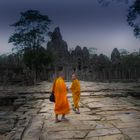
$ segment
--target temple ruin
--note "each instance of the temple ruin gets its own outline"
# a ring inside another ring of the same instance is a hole
[[[56,27],[52,33],[51,34],[51,39],[48,43],[47,46],[47,50],[48,50],[53,53],[54,57],[55,57],[54,68],[55,73],[56,75],[58,67],[63,67],[66,77],[67,80],[69,80],[73,72],[76,72],[79,78],[79,79],[88,81],[101,80],[106,80],[131,79],[137,79],[140,75],[140,71],[138,67],[132,68],[127,69],[127,67],[125,67],[121,61],[120,54],[117,48],[115,48],[112,52],[111,56],[111,60],[109,60],[109,58],[102,54],[98,55],[96,54],[90,55],[89,50],[85,47],[81,48],[80,46],[76,46],[75,49],[70,52],[68,49],[68,47],[67,43],[63,40],[59,27]]]

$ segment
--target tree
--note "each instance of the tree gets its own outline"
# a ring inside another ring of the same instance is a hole
[[[44,15],[40,14],[40,12],[36,10],[28,10],[24,12],[21,12],[21,16],[19,20],[10,26],[15,27],[15,32],[9,39],[9,43],[13,43],[15,47],[18,51],[20,51],[24,52],[24,48],[28,47],[34,49],[41,47],[42,43],[46,42],[45,41],[45,36],[48,35],[48,31],[51,21],[47,15]]]
[[[100,4],[103,6],[108,6],[113,2],[119,2],[120,4],[120,2],[128,4],[127,3],[130,1],[128,0],[97,0],[99,3]]]
[[[134,35],[138,38],[140,37],[140,0],[136,0],[134,3],[129,9],[127,17],[127,21],[129,25],[133,28]]]
[[[53,59],[52,53],[46,50],[45,48],[41,47],[40,46],[37,51],[29,48],[26,48],[25,51],[23,58],[24,62],[26,65],[27,66],[31,69],[35,69],[40,70],[44,68],[46,65],[46,67],[50,65],[52,65]]]
[[[128,8],[127,21],[130,27],[131,26],[133,29],[133,31],[136,38],[140,38],[140,0],[132,0],[135,2]],[[127,4],[131,1],[129,0],[97,0],[102,6],[106,7],[110,5],[112,1],[113,2],[118,2],[116,3],[121,2]]]
[[[10,26],[15,27],[15,32],[9,39],[9,43],[13,43],[15,47],[13,48],[17,50],[17,54],[22,54],[23,61],[26,66],[31,70],[35,72],[35,79],[37,79],[39,78],[39,74],[52,64],[53,58],[53,56],[49,53],[48,53],[46,49],[42,47],[42,45],[45,41],[48,34],[49,26],[51,22],[51,21],[47,15],[44,15],[40,14],[40,12],[36,10],[29,10],[25,12],[21,12],[21,15],[20,20]]]
[[[119,49],[120,56],[128,55],[129,53],[130,52],[125,49]]]
[[[121,57],[121,61],[124,73],[125,73],[125,77],[128,79],[130,79],[137,78],[135,79],[139,78],[140,74],[140,56],[138,55],[133,55],[133,53],[130,54],[126,55],[125,55]]]
[[[92,55],[97,54],[97,48],[93,48],[95,47],[91,48],[88,49],[90,56],[94,56]]]

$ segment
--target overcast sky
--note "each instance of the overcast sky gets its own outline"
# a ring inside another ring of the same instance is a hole
[[[8,26],[18,20],[20,16],[20,12],[22,12],[31,9],[39,10],[42,14],[46,14],[54,21],[51,27],[52,31],[56,26],[59,26],[64,40],[68,42],[67,43],[69,48],[73,48],[77,45],[81,45],[79,46],[83,47],[85,46],[89,48],[93,47],[98,49],[98,53],[103,53],[109,55],[115,46],[119,49],[125,48],[130,51],[139,50],[140,46],[140,39],[136,39],[133,34],[132,28],[127,25],[126,18],[127,12],[129,5],[122,3],[116,3],[114,2],[107,7],[103,7],[95,0],[10,0],[12,1],[6,0],[1,0],[0,3],[0,54],[10,52],[13,44],[8,44],[8,38],[14,31],[13,27]]]

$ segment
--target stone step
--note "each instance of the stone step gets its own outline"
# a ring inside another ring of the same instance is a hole
[[[23,137],[22,135],[22,140],[39,140],[43,125],[44,118],[43,117],[38,115],[39,116],[34,116],[32,120],[29,124],[25,131],[24,132]]]

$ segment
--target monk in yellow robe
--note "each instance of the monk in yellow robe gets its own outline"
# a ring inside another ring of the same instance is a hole
[[[53,85],[53,89],[55,98],[55,109],[54,109],[56,117],[56,123],[62,121],[66,121],[69,120],[65,118],[65,115],[69,113],[70,109],[68,100],[67,95],[67,88],[64,81],[64,76],[61,72],[61,74],[55,81]],[[58,119],[58,115],[62,115],[62,116],[61,120]]]
[[[80,83],[76,76],[76,74],[72,74],[72,80],[73,80],[72,84],[70,88],[72,92],[74,107],[74,109],[72,109],[76,112],[74,113],[80,114],[79,106],[80,96]]]

